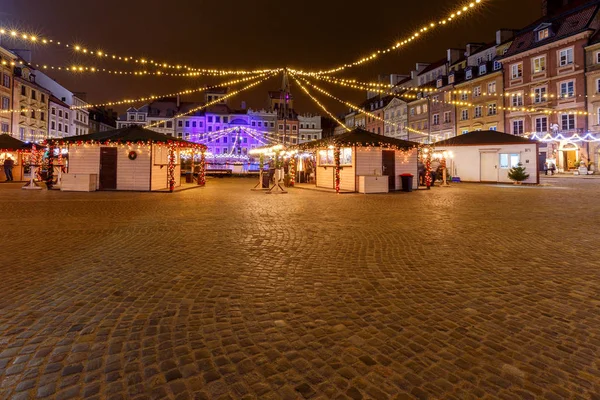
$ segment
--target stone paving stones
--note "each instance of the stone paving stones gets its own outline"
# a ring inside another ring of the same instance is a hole
[[[372,196],[293,190],[284,199],[250,191],[250,180],[211,179],[206,188],[172,194],[26,192],[13,185],[0,185],[0,399],[376,399],[489,398],[526,399],[600,398],[600,263],[597,250],[600,180],[553,179],[548,187],[523,187],[458,184],[446,189]]]

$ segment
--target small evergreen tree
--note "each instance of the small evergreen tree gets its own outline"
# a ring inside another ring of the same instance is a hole
[[[526,173],[526,170],[520,162],[516,167],[511,168],[508,173],[508,177],[512,180],[516,182],[521,182],[529,178],[530,175]]]

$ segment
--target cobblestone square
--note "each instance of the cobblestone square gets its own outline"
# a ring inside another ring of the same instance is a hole
[[[77,193],[20,190],[18,185],[0,184],[0,399],[69,398],[112,399],[284,399],[491,398],[600,399],[600,266],[599,251],[600,179],[551,179],[545,181],[552,186],[528,187],[462,184],[425,191],[384,195],[334,194],[295,189],[280,197],[252,191],[254,180],[212,179],[205,188],[170,194],[113,192]]]

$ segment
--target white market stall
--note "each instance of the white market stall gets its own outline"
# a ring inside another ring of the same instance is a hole
[[[7,179],[4,169],[4,162],[9,159],[13,161],[12,175],[14,181],[24,181],[26,178],[25,169],[25,165],[29,158],[32,146],[29,144],[21,141],[7,134],[0,134],[0,181],[6,181]]]
[[[456,177],[465,182],[490,182],[507,183],[512,182],[508,176],[508,171],[521,163],[530,177],[522,183],[539,184],[538,151],[539,142],[522,137],[496,131],[474,131],[435,143],[435,151],[448,151],[453,153],[453,157],[448,166],[451,176]]]
[[[173,190],[181,184],[181,152],[204,153],[206,146],[181,140],[134,125],[120,129],[53,140],[53,146],[68,147],[68,169],[62,180],[62,190],[80,190],[85,191],[100,190],[155,191]]]
[[[397,139],[369,132],[362,129],[354,129],[343,134],[297,146],[299,152],[314,152],[316,159],[316,177],[315,184],[317,188],[333,189],[337,192],[385,193],[402,189],[400,174],[413,174],[412,189],[418,189],[417,168],[417,143]]]

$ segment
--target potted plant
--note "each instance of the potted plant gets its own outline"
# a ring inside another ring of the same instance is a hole
[[[522,183],[522,181],[524,181],[529,178],[530,175],[526,173],[526,171],[525,167],[523,167],[522,163],[520,163],[515,167],[511,168],[508,173],[508,177],[516,184],[518,185]]]

